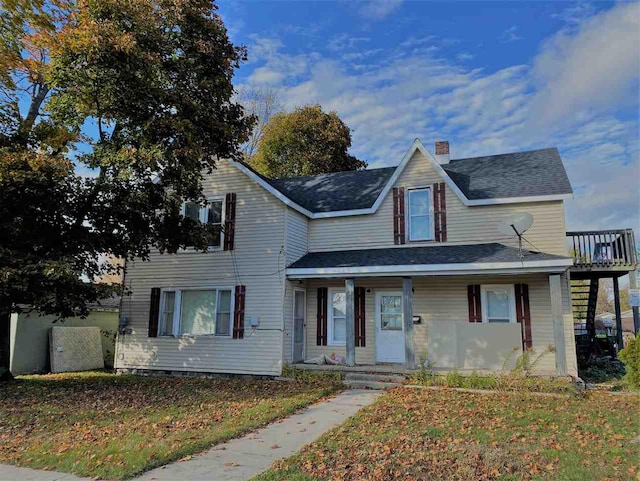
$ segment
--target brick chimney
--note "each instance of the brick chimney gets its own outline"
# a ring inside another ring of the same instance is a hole
[[[450,160],[449,147],[449,141],[435,141],[435,158],[439,164],[448,164]]]

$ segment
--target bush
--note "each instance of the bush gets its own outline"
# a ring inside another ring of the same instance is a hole
[[[640,389],[640,333],[634,338],[630,339],[627,345],[619,354],[619,359],[624,363],[626,372],[624,379],[632,389]]]

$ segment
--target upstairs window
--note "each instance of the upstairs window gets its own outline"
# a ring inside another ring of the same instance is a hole
[[[214,226],[214,231],[209,246],[210,250],[220,249],[222,245],[223,211],[223,199],[210,199],[204,207],[197,203],[191,202],[184,203],[182,209],[182,215],[191,219]]]
[[[433,240],[433,234],[432,221],[433,217],[431,197],[431,188],[424,188],[422,189],[413,189],[408,191],[408,206],[409,228],[409,241],[416,241]]]

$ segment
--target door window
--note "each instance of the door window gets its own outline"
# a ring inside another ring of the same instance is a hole
[[[381,330],[402,330],[402,300],[401,296],[389,295],[382,295],[380,298],[380,314]]]

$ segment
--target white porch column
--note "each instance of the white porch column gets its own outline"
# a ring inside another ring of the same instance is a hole
[[[557,274],[550,274],[549,279],[552,318],[554,337],[556,364],[556,376],[567,376],[567,371],[566,349],[562,300],[562,282],[561,275]]]
[[[353,278],[349,278],[345,280],[346,306],[346,362],[348,366],[355,366],[355,313],[354,309],[355,303],[355,282]]]
[[[415,368],[414,340],[413,329],[413,296],[412,277],[403,277],[403,323],[405,339],[405,361],[408,368],[411,369]]]

